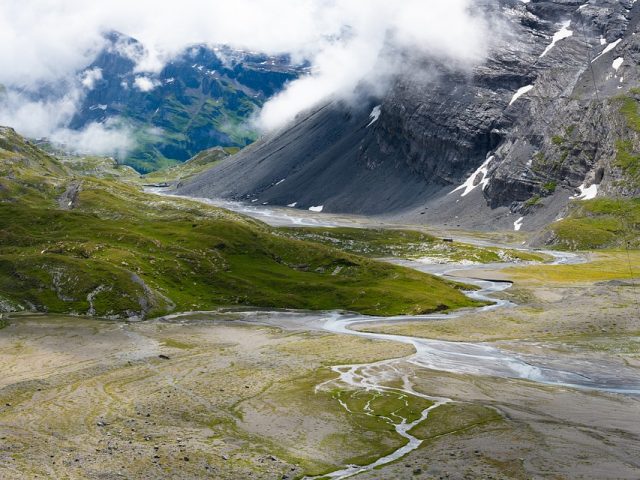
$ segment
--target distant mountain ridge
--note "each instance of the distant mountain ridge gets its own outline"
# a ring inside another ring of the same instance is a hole
[[[294,64],[288,55],[269,56],[263,53],[240,50],[223,45],[191,45],[165,63],[159,71],[144,71],[148,53],[141,41],[117,32],[103,34],[105,43],[89,65],[68,78],[63,78],[26,89],[0,86],[0,103],[10,98],[7,93],[35,104],[54,105],[61,101],[61,108],[69,109],[69,101],[74,102],[75,110],[51,131],[52,138],[41,138],[40,144],[51,140],[59,147],[72,153],[76,149],[85,150],[75,146],[74,137],[77,132],[83,138],[95,130],[116,134],[122,140],[110,152],[100,151],[91,153],[111,153],[122,163],[132,166],[144,174],[186,161],[204,150],[215,147],[243,147],[258,139],[258,130],[252,120],[267,100],[282,90],[286,84],[308,71],[308,63]],[[16,106],[0,105],[8,111]]]
[[[136,58],[143,55],[144,47],[135,39],[113,32],[106,35],[108,44],[81,74],[90,87],[77,113],[70,123],[70,128],[80,130],[93,122],[115,121],[131,129],[135,134],[136,145],[123,161],[144,173],[172,163],[185,161],[201,151],[215,146],[242,147],[257,139],[257,132],[249,126],[249,120],[266,100],[281,90],[286,83],[296,78],[304,71],[304,67],[292,65],[289,56],[270,56],[259,53],[235,50],[225,46],[213,47],[198,45],[190,47],[168,63],[157,73],[136,72]]]

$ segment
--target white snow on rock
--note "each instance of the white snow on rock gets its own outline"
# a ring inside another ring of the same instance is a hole
[[[515,221],[514,224],[514,230],[516,231],[520,231],[521,228],[523,223],[524,217],[521,217]]]
[[[490,177],[488,175],[488,169],[489,165],[494,158],[494,156],[490,156],[464,183],[449,193],[450,194],[458,191],[464,189],[464,192],[460,195],[463,197],[467,195],[472,191],[480,185],[482,190],[484,190],[490,181]],[[481,181],[477,181],[479,175],[483,175]]]
[[[540,58],[546,56],[549,51],[553,49],[557,42],[570,37],[573,35],[573,31],[568,29],[571,24],[571,20],[562,23],[562,28],[557,32],[554,35],[551,43],[540,56]]]
[[[619,39],[607,46],[603,51],[601,55],[603,55],[614,49],[622,40],[623,39]]]
[[[381,114],[381,105],[376,105],[372,110],[369,117],[371,120],[367,126],[368,127],[375,123],[379,118]]]
[[[598,185],[594,184],[587,188],[584,183],[583,185],[579,186],[578,189],[581,193],[578,195],[569,197],[572,200],[590,200],[596,198],[598,191]]]
[[[521,88],[515,93],[510,102],[509,105],[511,105],[516,102],[519,98],[527,93],[533,89],[534,87],[533,85],[529,85]]]
[[[622,57],[618,57],[620,58],[615,59],[612,64],[612,68],[617,71],[622,65],[624,61],[624,58]]]
[[[275,182],[275,186],[279,185],[285,181],[287,179],[282,179],[276,183]]]
[[[297,206],[297,202],[293,202],[293,203],[287,205],[287,207],[294,208]]]
[[[309,208],[309,211],[316,212],[322,212],[324,207],[323,205],[319,206],[313,206]]]
[[[601,57],[615,48],[622,40],[622,38],[621,38],[609,44],[601,53],[601,54],[594,58],[591,63],[595,62]]]

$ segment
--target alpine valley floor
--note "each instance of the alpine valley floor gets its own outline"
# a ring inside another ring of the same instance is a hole
[[[611,251],[595,256],[555,254],[557,264],[432,265],[411,261],[413,267],[477,283],[481,290],[471,293],[476,299],[497,298],[498,304],[445,315],[374,318],[345,313],[237,309],[214,312],[196,312],[137,322],[125,322],[56,315],[16,314],[5,317],[0,332],[0,359],[5,371],[0,383],[0,477],[5,478],[150,478],[294,479],[303,477],[380,479],[397,478],[562,478],[635,479],[640,471],[640,355],[640,321],[635,274],[624,269],[626,252]],[[317,215],[312,218],[331,224],[331,216]],[[638,265],[639,253],[630,252],[630,263]]]

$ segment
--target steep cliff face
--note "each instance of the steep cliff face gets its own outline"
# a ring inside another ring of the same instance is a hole
[[[583,198],[599,195],[631,195],[639,193],[632,162],[640,148],[635,87],[639,86],[640,41],[636,40],[640,8],[633,0],[534,1],[507,0],[480,5],[506,26],[507,33],[499,38],[487,61],[470,72],[420,58],[402,73],[384,98],[358,102],[358,108],[335,101],[299,117],[292,126],[268,137],[179,189],[182,194],[202,196],[218,196],[306,208],[321,205],[328,211],[394,215],[401,218],[474,227],[532,229],[558,218],[572,196]]]

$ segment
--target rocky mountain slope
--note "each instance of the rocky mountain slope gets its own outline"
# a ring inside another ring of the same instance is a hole
[[[640,6],[633,0],[502,0],[498,2],[478,2],[480,8],[508,26],[508,33],[498,39],[487,60],[468,73],[426,58],[418,59],[402,73],[383,98],[367,98],[355,107],[333,100],[299,116],[292,125],[263,139],[200,176],[178,186],[178,191],[184,195],[223,197],[325,211],[388,215],[401,219],[473,228],[535,230],[564,216],[570,199],[587,200],[597,196],[632,198],[640,192],[638,157],[640,150],[639,90],[640,41],[637,37]]]

